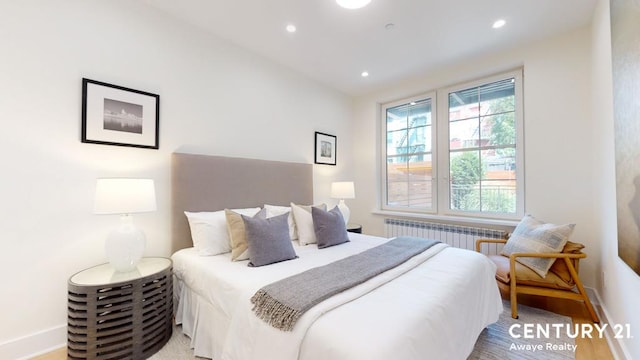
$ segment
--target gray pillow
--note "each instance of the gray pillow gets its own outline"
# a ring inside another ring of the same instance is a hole
[[[242,215],[245,227],[246,239],[248,244],[249,266],[256,267],[292,259],[297,258],[289,233],[288,218],[289,214],[285,213],[274,217],[263,219]]]
[[[325,211],[322,209],[314,207],[311,208],[314,229],[317,240],[318,248],[320,249],[344,243],[350,241],[346,229],[343,216],[338,207],[337,206],[329,211]]]

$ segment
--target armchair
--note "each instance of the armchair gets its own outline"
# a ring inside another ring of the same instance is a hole
[[[499,255],[491,255],[487,256],[497,265],[496,278],[498,286],[504,291],[508,291],[510,295],[511,310],[512,318],[518,319],[517,304],[517,294],[527,294],[571,299],[583,302],[593,321],[598,324],[599,319],[589,299],[582,283],[578,275],[579,260],[587,257],[581,250],[585,245],[568,241],[561,253],[513,253],[509,256]],[[552,258],[556,259],[546,276],[542,277],[528,267],[520,263],[516,260],[523,257],[546,258]],[[476,244],[476,251],[481,253],[481,244],[486,243],[506,243],[507,239],[477,239]]]

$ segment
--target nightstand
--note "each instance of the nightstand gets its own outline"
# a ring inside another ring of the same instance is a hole
[[[350,223],[346,225],[346,228],[348,232],[358,233],[362,233],[362,225],[358,224]]]
[[[68,359],[144,359],[155,353],[171,338],[173,326],[172,263],[169,258],[142,258],[134,271],[123,273],[116,272],[110,264],[102,264],[77,273],[68,280]]]

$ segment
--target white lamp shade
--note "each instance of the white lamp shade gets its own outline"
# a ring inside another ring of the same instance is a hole
[[[127,214],[156,211],[156,202],[154,182],[152,179],[116,178],[101,178],[97,180],[96,186],[94,214]]]
[[[355,198],[354,182],[350,182],[333,182],[331,185],[331,197],[337,199],[351,199]]]
[[[336,1],[341,7],[349,9],[357,9],[365,6],[370,3],[371,0],[336,0]]]

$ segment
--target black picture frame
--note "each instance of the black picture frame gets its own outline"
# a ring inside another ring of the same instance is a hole
[[[81,142],[86,143],[155,149],[159,149],[159,96],[160,95],[84,78],[82,78],[82,111]]]
[[[315,141],[314,160],[315,164],[333,165],[334,167],[337,163],[337,138],[336,136],[320,132],[315,132]]]

